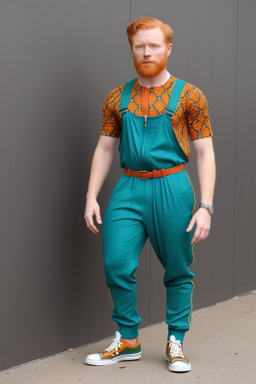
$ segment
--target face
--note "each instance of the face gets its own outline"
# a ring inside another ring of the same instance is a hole
[[[148,78],[156,76],[166,68],[167,64],[167,57],[171,54],[172,44],[167,45],[164,40],[164,36],[162,32],[159,27],[154,29],[142,30],[138,30],[133,37],[132,46],[132,50],[134,61],[134,65],[136,70],[140,76]]]

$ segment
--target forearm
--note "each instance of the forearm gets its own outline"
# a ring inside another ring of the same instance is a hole
[[[200,190],[201,198],[200,202],[208,204],[213,204],[214,191],[216,175],[215,157],[213,149],[211,151],[201,154],[197,154],[197,163],[198,177],[200,186]]]
[[[88,190],[86,196],[87,199],[92,198],[97,199],[98,195],[105,180],[110,170],[113,161],[114,155],[114,151],[104,152],[97,145],[93,156],[91,168],[89,181],[88,186]]]

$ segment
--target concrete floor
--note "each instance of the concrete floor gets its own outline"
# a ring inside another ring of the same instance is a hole
[[[211,307],[195,311],[193,315],[192,330],[187,333],[184,344],[185,353],[192,363],[192,371],[185,373],[172,373],[168,371],[165,359],[166,335],[166,325],[162,323],[139,330],[143,354],[139,361],[120,362],[112,366],[102,367],[89,366],[84,364],[84,360],[87,354],[99,352],[111,343],[111,338],[33,362],[24,365],[0,372],[0,384],[70,384],[76,383],[97,384],[101,383],[108,384],[120,383],[125,384],[156,383],[223,384],[256,384],[256,290],[250,294],[229,300]]]

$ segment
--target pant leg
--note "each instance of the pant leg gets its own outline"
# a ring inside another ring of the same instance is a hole
[[[152,191],[152,210],[149,214],[150,220],[147,221],[147,228],[149,237],[152,245],[160,261],[165,269],[164,282],[166,289],[166,322],[168,325],[168,338],[172,334],[182,342],[186,331],[190,330],[192,307],[192,296],[194,285],[193,281],[194,273],[190,271],[190,267],[194,259],[193,248],[191,241],[194,231],[186,233],[186,229],[192,216],[195,200],[193,188],[186,172],[182,172],[153,180]]]
[[[106,283],[110,290],[113,301],[114,307],[112,314],[113,320],[118,324],[120,332],[123,338],[134,338],[138,336],[138,326],[141,322],[141,318],[138,313],[136,308],[137,300],[137,290],[135,272],[138,266],[139,256],[148,236],[141,218],[140,207],[134,195],[134,180],[129,179],[125,174],[119,181],[113,192],[104,216],[102,231],[102,238]]]

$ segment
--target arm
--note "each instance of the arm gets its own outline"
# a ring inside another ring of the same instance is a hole
[[[113,160],[116,146],[118,142],[118,138],[108,136],[100,135],[100,137],[93,156],[88,187],[88,190],[86,196],[86,203],[84,216],[87,226],[93,233],[98,234],[99,232],[98,228],[94,225],[93,216],[95,215],[98,224],[102,224],[99,205],[97,201],[97,197],[106,178],[110,170]]]
[[[198,175],[200,187],[201,198],[201,202],[208,204],[213,204],[213,199],[216,173],[215,158],[212,139],[211,137],[204,138],[192,141],[196,152],[197,166]],[[194,244],[205,239],[208,235],[210,230],[211,222],[211,216],[206,208],[199,208],[192,218],[186,231],[191,231],[194,225],[196,224],[196,229],[193,237],[191,243]]]

